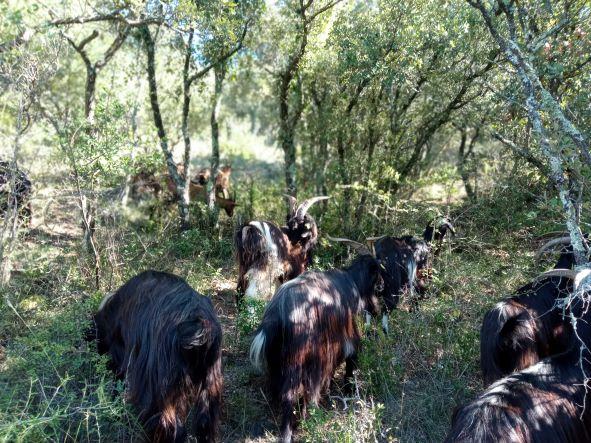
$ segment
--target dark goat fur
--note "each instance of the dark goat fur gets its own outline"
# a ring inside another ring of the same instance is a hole
[[[380,279],[378,262],[368,254],[358,257],[347,269],[322,272],[307,272],[280,287],[266,308],[262,322],[252,343],[250,354],[253,364],[260,369],[266,370],[270,388],[274,398],[280,402],[282,411],[281,441],[290,441],[296,422],[294,411],[300,400],[303,416],[309,404],[316,405],[323,391],[327,389],[336,370],[342,363],[346,361],[346,379],[350,380],[360,346],[360,336],[355,317],[364,310],[377,315],[378,303],[373,290]]]
[[[582,408],[585,403],[585,385],[583,373],[579,364],[579,353],[576,345],[571,351],[543,360],[528,368],[497,381],[471,403],[456,410],[452,419],[452,427],[445,442],[480,443],[515,442],[591,442],[591,414],[589,406]],[[586,373],[591,368],[586,364]]]
[[[97,348],[100,354],[108,353],[111,357],[110,366],[117,376],[126,382],[125,397],[135,408],[150,440],[160,442],[183,442],[186,436],[184,425],[189,409],[194,406],[194,432],[200,441],[214,441],[219,418],[223,379],[221,368],[221,351],[222,331],[211,301],[197,293],[181,278],[171,274],[153,271],[146,271],[131,279],[112,295],[106,296],[94,318],[96,328]]]
[[[445,441],[450,442],[476,443],[511,442],[591,442],[591,413],[586,400],[586,376],[591,370],[589,348],[591,344],[591,314],[586,303],[578,299],[572,303],[570,308],[577,319],[577,337],[573,334],[564,335],[562,348],[553,350],[560,352],[544,359],[528,367],[494,382],[487,390],[466,406],[455,410],[452,420],[452,427]],[[565,326],[571,319],[566,319],[561,321]],[[585,351],[580,350],[582,345],[586,347]],[[583,299],[588,300],[588,294]],[[527,322],[523,327],[528,328]]]
[[[523,369],[536,363],[544,358],[564,351],[572,333],[570,322],[563,319],[563,315],[568,312],[557,306],[557,299],[565,297],[572,289],[572,281],[564,277],[551,277],[529,283],[517,290],[515,295],[500,302],[485,314],[481,330],[481,369],[485,383],[490,383],[512,372]],[[568,269],[574,265],[574,257],[571,251],[561,254],[555,268]]]
[[[418,294],[422,294],[426,291],[431,278],[431,255],[433,242],[441,243],[447,232],[455,233],[450,223],[446,220],[436,231],[430,221],[424,231],[423,240],[412,236],[392,237],[388,236],[378,239],[375,243],[375,255],[383,266],[384,289],[383,298],[385,310],[384,327],[387,331],[387,313],[395,309],[403,292],[408,290],[413,294],[415,290]],[[416,309],[416,298],[412,296],[411,301]]]
[[[291,280],[304,272],[312,260],[312,253],[318,241],[318,231],[316,223],[313,217],[306,213],[302,214],[295,208],[295,202],[288,214],[286,226],[280,227],[270,221],[255,221],[239,226],[235,234],[234,241],[236,256],[239,267],[237,290],[240,298],[244,295],[257,298],[263,293],[263,297],[272,295],[272,288],[277,282],[281,283]]]

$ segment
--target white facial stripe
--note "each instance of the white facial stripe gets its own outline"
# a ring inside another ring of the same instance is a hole
[[[270,228],[268,223],[263,222],[262,224],[264,228],[264,233],[268,248],[276,255],[277,251],[277,246],[274,242],[272,238]]]

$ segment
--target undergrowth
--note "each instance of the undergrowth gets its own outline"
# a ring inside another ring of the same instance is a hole
[[[263,303],[235,311],[235,270],[232,237],[237,224],[252,214],[282,223],[284,207],[278,186],[246,185],[238,190],[249,197],[234,221],[222,216],[218,227],[198,220],[192,229],[179,233],[174,223],[175,210],[152,201],[152,210],[145,212],[145,203],[119,212],[117,224],[100,227],[98,236],[102,260],[102,287],[95,289],[77,238],[58,241],[40,229],[27,235],[16,253],[13,279],[0,298],[0,441],[131,441],[142,433],[131,408],[123,401],[123,387],[106,368],[106,359],[96,355],[94,344],[84,339],[91,315],[105,293],[112,291],[133,275],[149,268],[178,273],[199,291],[212,298],[224,327],[225,408],[221,436],[224,441],[248,440],[274,441],[277,431],[277,411],[268,398],[262,378],[253,371],[248,361],[248,346],[264,309]],[[376,223],[374,216],[364,217],[350,233],[357,240],[377,234],[420,234],[434,214],[448,214],[454,221],[459,236],[444,247],[435,264],[435,277],[427,298],[421,301],[419,310],[411,313],[405,303],[390,316],[390,334],[383,335],[376,319],[365,335],[356,378],[355,395],[347,397],[340,392],[341,372],[326,399],[300,424],[299,437],[304,441],[441,441],[447,432],[453,408],[482,390],[478,367],[480,322],[485,311],[541,270],[532,263],[539,236],[559,228],[561,216],[557,202],[543,198],[544,188],[525,177],[520,188],[497,186],[473,205],[458,201],[449,204],[400,201],[396,215]],[[321,241],[315,255],[313,268],[322,270],[345,265],[353,255],[345,246],[326,241],[326,234],[340,236],[340,212],[329,204],[327,212],[320,216]],[[197,220],[200,208],[194,209]]]

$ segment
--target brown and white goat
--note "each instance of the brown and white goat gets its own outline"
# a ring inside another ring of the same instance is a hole
[[[317,404],[323,391],[327,389],[338,367],[346,361],[346,380],[350,381],[360,347],[360,336],[355,316],[365,311],[377,314],[378,304],[374,292],[377,284],[381,281],[378,262],[370,255],[360,255],[347,269],[322,272],[307,272],[281,286],[266,308],[263,319],[250,348],[250,359],[255,367],[266,372],[273,397],[280,402],[282,411],[281,441],[290,443],[296,422],[294,409],[300,402],[302,415],[305,415],[307,406]]]
[[[100,354],[109,354],[111,368],[117,377],[125,380],[126,387],[125,394],[127,401],[134,406],[150,440],[157,442],[180,442],[186,439],[185,421],[190,409],[194,408],[193,432],[199,441],[210,442],[214,440],[219,419],[223,380],[221,368],[221,352],[222,330],[210,299],[197,293],[181,278],[171,274],[153,271],[146,271],[132,278],[116,292],[104,298],[94,318],[94,337],[97,341],[97,349]]]
[[[307,212],[314,203],[329,198],[324,196],[320,196],[305,200],[298,206],[294,197],[289,197],[289,209],[286,226],[280,227],[270,221],[252,221],[239,227],[236,232],[234,239],[236,255],[239,267],[239,272],[237,289],[240,298],[244,295],[254,298],[270,298],[277,283],[282,283],[292,279],[303,273],[311,262],[312,252],[318,241],[318,229],[315,221]]]

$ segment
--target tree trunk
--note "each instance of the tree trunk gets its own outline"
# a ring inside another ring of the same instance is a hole
[[[288,72],[281,78],[280,85],[279,106],[280,116],[279,135],[280,145],[284,153],[284,168],[287,194],[297,197],[296,170],[296,151],[294,137],[295,124],[290,117],[288,98],[291,81],[293,75],[292,72]]]
[[[461,137],[458,154],[457,168],[463,182],[468,199],[472,202],[476,202],[476,195],[474,190],[470,182],[470,175],[466,168],[466,162],[471,152],[470,146],[468,149],[468,152],[466,152],[467,135],[467,129],[463,127],[461,129]],[[472,147],[478,134],[475,134],[471,140],[470,144]]]
[[[192,45],[194,34],[194,30],[190,29],[183,71],[183,102],[181,128],[184,145],[183,167],[184,175],[184,186],[187,196],[187,205],[189,202],[188,192],[190,184],[191,174],[190,168],[191,142],[188,125],[188,121],[190,109],[192,80],[191,82],[189,75],[192,53]],[[188,219],[187,217],[186,223],[188,223]]]
[[[580,133],[568,119],[564,118],[553,105],[556,102],[548,103],[548,97],[549,93],[542,88],[537,73],[521,50],[516,41],[513,32],[508,40],[502,37],[493,23],[490,14],[482,3],[470,0],[470,4],[480,11],[492,36],[516,71],[517,76],[521,83],[525,97],[525,106],[532,129],[538,140],[542,152],[549,162],[549,176],[555,185],[565,212],[565,222],[570,235],[574,255],[578,266],[588,263],[586,244],[577,220],[578,208],[581,202],[576,200],[581,196],[573,196],[566,182],[563,161],[560,150],[554,151],[551,147],[541,115],[541,107],[536,95],[536,86],[546,105],[553,112],[552,116],[562,129],[581,149],[586,147],[577,143],[576,133]],[[510,30],[516,28],[510,13],[505,12],[508,24]],[[580,154],[585,158],[584,149]],[[578,138],[579,142],[584,141]]]
[[[373,156],[377,140],[374,137],[373,131],[370,127],[370,133],[368,143],[368,151],[365,172],[362,178],[362,195],[358,206],[355,215],[355,220],[358,227],[365,210],[366,204],[369,192],[367,188],[368,188],[371,175],[372,168],[373,162]]]
[[[89,65],[87,68],[87,74],[85,96],[85,116],[87,121],[90,126],[94,125],[95,118],[95,114],[96,100],[95,102],[96,91],[97,69],[93,66]]]
[[[175,185],[181,229],[187,229],[189,226],[189,202],[188,189],[185,185],[184,177],[180,176],[172,155],[162,119],[157,91],[155,53],[155,44],[147,25],[141,26],[141,32],[145,45],[147,60],[147,71],[151,105],[153,113],[153,117],[162,150],[170,177]]]
[[[218,118],[219,106],[227,67],[224,61],[214,67],[214,75],[215,79],[214,88],[214,92],[212,98],[212,106],[210,119],[212,143],[211,164],[211,174],[212,178],[208,185],[208,208],[213,217],[213,222],[217,224],[219,210],[215,204],[216,200],[215,177],[220,166],[219,126]]]

